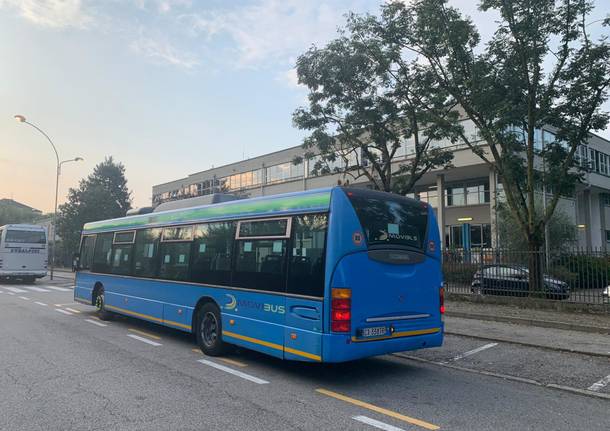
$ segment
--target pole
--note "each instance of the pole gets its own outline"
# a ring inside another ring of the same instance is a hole
[[[59,164],[57,165],[56,176],[55,199],[54,207],[53,222],[53,244],[51,257],[50,280],[53,280],[54,274],[55,261],[56,247],[56,240],[57,218],[58,196],[58,186],[59,182],[61,165]]]
[[[55,259],[55,246],[57,214],[58,190],[58,185],[61,165],[58,153],[56,148],[54,144],[50,138],[45,132],[35,125],[23,119],[25,124],[27,124],[39,131],[50,143],[54,151],[56,158],[56,176],[55,199],[54,212],[53,216],[52,229],[52,246],[51,250],[50,271],[50,279],[53,280]]]

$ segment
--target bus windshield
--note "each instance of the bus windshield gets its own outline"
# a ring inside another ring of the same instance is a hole
[[[13,230],[7,230],[5,240],[6,243],[34,244],[46,244],[46,239],[45,232],[41,231],[14,230]]]
[[[398,195],[386,194],[364,190],[350,189],[345,191],[363,228],[368,246],[384,245],[403,246],[419,249],[423,249],[427,229],[428,211],[426,206]]]

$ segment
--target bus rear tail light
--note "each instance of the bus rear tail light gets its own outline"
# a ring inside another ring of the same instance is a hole
[[[445,291],[444,285],[442,286],[441,286],[439,290],[440,298],[440,311],[441,315],[445,313],[444,297]]]
[[[351,290],[342,288],[333,288],[331,292],[331,330],[334,332],[350,332],[351,328]]]

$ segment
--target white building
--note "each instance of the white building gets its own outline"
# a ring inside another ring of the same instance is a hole
[[[445,247],[465,248],[492,247],[498,243],[496,226],[499,222],[495,209],[495,201],[502,198],[502,186],[491,168],[487,165],[464,144],[453,145],[449,142],[438,142],[454,152],[453,168],[428,172],[417,184],[413,195],[431,204],[436,211]],[[295,166],[292,161],[296,156],[302,156],[304,151],[300,145],[294,147],[192,174],[184,178],[153,186],[153,205],[173,200],[182,199],[223,191],[250,196],[268,195],[336,185],[343,177],[338,174],[315,176],[312,172],[313,163],[306,161]],[[593,134],[587,144],[579,148],[579,161],[591,165],[591,172],[586,175],[586,183],[578,185],[575,196],[561,199],[557,209],[572,219],[577,230],[578,246],[595,249],[610,250],[610,142]],[[541,146],[555,136],[550,130],[537,130],[537,144]],[[399,151],[396,166],[412,153],[412,142],[407,142]],[[471,121],[464,119],[463,124],[466,133],[476,140],[477,132]],[[364,177],[350,184],[367,183]]]

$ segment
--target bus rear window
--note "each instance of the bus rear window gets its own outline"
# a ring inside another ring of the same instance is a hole
[[[346,193],[352,204],[359,219],[369,246],[382,245],[395,245],[423,249],[427,229],[428,211],[426,206],[398,195],[367,190],[348,189]]]
[[[5,240],[5,242],[10,243],[33,244],[46,244],[46,239],[45,232],[41,231],[12,230],[7,230]]]

